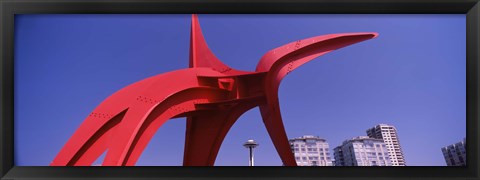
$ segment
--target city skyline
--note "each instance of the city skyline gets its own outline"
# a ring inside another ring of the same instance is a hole
[[[363,148],[357,145],[351,143],[356,141],[364,144],[363,141],[382,140],[380,147],[384,149],[380,152],[383,156],[384,152],[388,152],[387,158],[388,162],[384,162],[384,164],[376,164],[374,165],[387,166],[407,166],[406,160],[403,156],[401,145],[399,141],[400,137],[397,136],[396,132],[397,130],[394,125],[382,123],[366,130],[367,135],[361,135],[344,140],[342,144],[334,146],[333,151],[329,146],[328,140],[315,135],[304,135],[300,137],[289,138],[290,143],[297,162],[299,166],[346,166],[343,161],[345,161],[342,152],[343,146],[350,145],[347,147]],[[447,166],[466,166],[466,138],[463,138],[463,140],[454,144],[446,146],[441,148]],[[319,157],[330,157],[324,160],[329,160],[332,164],[328,165],[328,162],[318,163]],[[316,144],[316,146],[308,146],[309,142],[307,141],[311,141],[310,144]],[[399,147],[399,148],[392,151],[394,145]],[[360,152],[365,152],[369,149],[361,149]],[[331,155],[325,156],[322,152],[325,152]],[[367,163],[361,166],[373,166]],[[311,160],[315,160],[315,163],[311,164]],[[315,148],[312,155],[312,150],[309,148]],[[321,149],[322,153],[317,154],[320,150]],[[347,156],[352,156],[351,154],[347,154]],[[351,159],[349,163],[353,163]],[[358,162],[362,164],[366,162]],[[363,158],[362,155],[359,160]]]
[[[365,133],[365,128],[381,123],[394,124],[399,130],[398,134],[402,139],[402,147],[409,166],[424,165],[444,166],[445,162],[437,148],[465,137],[465,15],[198,15],[208,44],[217,57],[232,67],[244,70],[253,69],[263,54],[271,49],[296,40],[326,34],[345,32],[377,32],[381,35],[375,39],[338,50],[309,63],[287,76],[280,86],[279,91],[280,106],[288,137],[297,137],[307,134],[315,134],[328,140],[330,144],[337,144],[346,139]],[[17,15],[15,22],[15,165],[47,166],[81,122],[95,106],[107,96],[124,86],[143,78],[177,69],[188,67],[188,55],[190,15]],[[248,153],[241,144],[248,139],[254,139],[262,146],[255,150],[255,165],[279,166],[281,162],[261,121],[257,107],[244,114],[229,132],[221,148],[215,165],[248,165]],[[166,123],[157,133],[140,158],[137,165],[182,165],[185,119],[176,119]],[[49,140],[49,146],[40,143]]]

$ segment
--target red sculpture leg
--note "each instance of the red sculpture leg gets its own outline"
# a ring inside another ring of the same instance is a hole
[[[110,119],[103,119],[103,120],[98,117],[91,116],[86,119],[84,123],[75,133],[71,138],[57,156],[51,163],[52,166],[83,166],[90,165],[94,161],[106,150],[107,146],[106,142],[109,139],[110,135],[116,126],[121,120],[123,113],[120,114]]]
[[[256,103],[247,103],[238,105],[228,109],[204,115],[188,117],[187,120],[187,124],[183,165],[186,166],[213,166],[222,143],[225,137],[232,126],[243,113],[256,106]]]
[[[51,163],[50,166],[79,166],[90,165],[105,151],[108,146],[109,138],[118,125],[121,121],[128,107],[126,104],[126,99],[131,99],[132,95],[137,93],[140,88],[148,84],[148,80],[142,80],[126,87],[118,91],[107,98],[93,110],[91,114],[87,117],[81,125],[67,142],[55,158]]]
[[[109,141],[110,141],[114,133],[115,129],[122,119],[125,111],[113,118],[92,136],[78,152],[72,159],[68,165],[69,166],[90,166],[101,154],[107,150]]]
[[[85,120],[64,146],[56,157],[51,163],[50,165],[54,166],[91,165],[106,149],[108,145],[109,137],[121,121],[125,112],[128,108],[122,101],[122,99],[128,99],[128,96],[124,96],[124,94],[134,93],[134,91],[138,85],[142,85],[144,83],[140,82],[119,91],[120,92],[113,95],[108,98],[97,107],[93,111]]]
[[[297,41],[280,47],[268,52],[261,60],[257,66],[257,72],[267,71],[268,72],[265,79],[265,93],[267,101],[265,105],[260,105],[261,114],[265,125],[275,147],[285,166],[296,166],[296,163],[294,159],[282,121],[278,99],[278,88],[282,79],[289,73],[300,66],[317,57],[337,49],[362,41],[373,38],[377,34],[369,33],[355,33],[353,34],[340,34],[321,36],[311,38]]]
[[[218,152],[219,147],[215,148],[217,144],[218,139],[223,139],[225,137],[220,135],[220,132],[230,128],[233,123],[227,124],[225,121],[227,118],[229,111],[217,111],[211,115],[195,116],[191,117],[187,117],[186,134],[183,163],[184,166],[214,166],[215,158]]]
[[[295,166],[297,165],[292,152],[283,124],[280,113],[270,106],[264,105],[259,105],[264,124],[275,147],[282,161],[284,166]]]
[[[195,105],[199,103],[212,101],[226,97],[226,91],[219,89],[204,87],[200,87],[198,88],[192,88],[179,92],[162,102],[152,110],[148,117],[141,125],[133,140],[132,144],[128,147],[128,151],[126,155],[124,165],[129,166],[133,166],[136,162],[147,145],[158,129],[169,119],[187,114],[196,110]]]

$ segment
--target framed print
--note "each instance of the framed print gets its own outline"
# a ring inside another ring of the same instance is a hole
[[[226,1],[31,1],[1,1],[1,49],[2,59],[1,88],[1,151],[0,172],[2,179],[84,178],[88,179],[127,178],[135,179],[164,178],[325,178],[342,179],[385,178],[400,179],[413,178],[478,179],[478,72],[479,10],[478,1],[341,1],[258,1],[252,2]]]

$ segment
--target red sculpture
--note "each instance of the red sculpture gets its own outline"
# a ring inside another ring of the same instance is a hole
[[[183,166],[213,166],[222,141],[231,127],[242,114],[252,108],[259,106],[264,123],[276,149],[285,166],[297,166],[290,148],[281,117],[278,99],[278,89],[281,79],[296,68],[317,57],[346,46],[376,37],[378,33],[351,33],[324,35],[296,41],[274,49],[265,54],[258,64],[255,72],[242,71],[230,68],[217,59],[208,47],[205,41],[196,15],[192,15],[190,51],[190,68],[178,70],[150,77],[130,85],[118,91],[103,101],[85,120],[61,150],[51,164],[53,166],[81,166],[90,165],[104,152],[108,150],[102,165],[107,166],[133,166],[158,128],[169,119],[187,116],[186,133]]]

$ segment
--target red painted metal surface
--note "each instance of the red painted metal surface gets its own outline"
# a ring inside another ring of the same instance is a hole
[[[50,166],[87,166],[92,164],[103,152],[107,151],[102,166],[133,166],[156,131],[170,118],[187,117],[186,134],[183,165],[188,166],[213,166],[220,147],[226,135],[231,127],[242,114],[252,108],[259,106],[264,123],[274,145],[285,166],[297,166],[291,151],[281,117],[278,96],[278,88],[281,81],[286,75],[298,67],[317,57],[346,46],[376,37],[378,33],[356,33],[334,34],[314,37],[293,42],[274,49],[266,53],[257,65],[256,71],[252,72],[236,70],[225,65],[210,51],[204,38],[196,15],[192,15],[190,51],[190,61],[189,68],[166,73],[147,78],[130,85],[114,93],[94,109],[64,146],[52,162]]]

